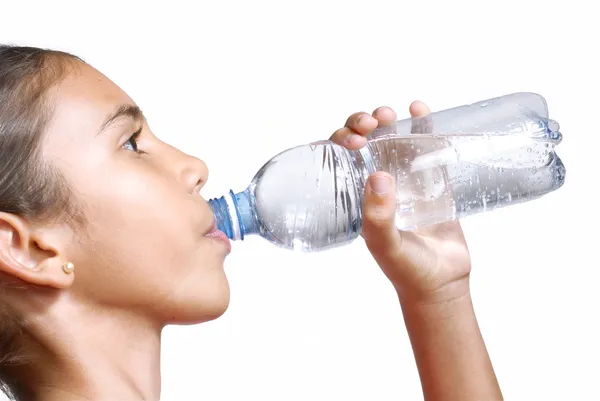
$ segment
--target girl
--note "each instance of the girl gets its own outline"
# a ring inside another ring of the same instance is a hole
[[[160,331],[168,324],[196,324],[220,317],[229,305],[229,286],[222,266],[231,246],[216,229],[212,211],[200,194],[209,173],[204,163],[155,138],[136,103],[109,79],[73,55],[51,50],[1,45],[0,50],[0,304],[0,372],[5,390],[18,400],[159,400],[160,394]],[[397,232],[394,223],[395,199],[394,183],[389,175],[378,172],[369,178],[364,200],[363,235],[368,248],[397,291],[427,400],[498,400],[502,397],[474,315],[469,289],[470,258],[460,226],[455,221],[412,233]],[[378,126],[395,122],[397,114],[383,106],[372,113],[354,113],[330,139],[352,150],[365,145],[367,135]],[[410,107],[411,116],[424,116],[429,109],[416,101]]]

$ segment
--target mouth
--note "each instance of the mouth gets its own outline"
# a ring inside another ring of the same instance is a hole
[[[217,229],[216,223],[214,223],[209,231],[204,237],[209,238],[224,245],[227,249],[227,253],[230,253],[232,248],[231,243],[229,239],[226,234],[221,231]]]

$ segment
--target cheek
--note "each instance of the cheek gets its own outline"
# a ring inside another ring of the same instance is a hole
[[[224,254],[222,249],[210,240],[202,237],[202,231],[212,218],[207,209],[199,207],[199,202],[161,178],[137,175],[137,179],[122,174],[119,179],[112,180],[112,185],[102,186],[96,181],[96,192],[86,197],[90,241],[87,247],[89,257],[82,255],[87,270],[75,280],[99,301],[126,307],[140,307],[168,322],[196,322],[216,318],[225,311],[229,301],[229,288],[223,269]]]

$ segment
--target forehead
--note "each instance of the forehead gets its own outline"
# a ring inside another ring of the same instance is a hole
[[[125,104],[135,104],[131,98],[113,82],[94,68],[82,63],[72,70],[68,74],[54,89],[49,95],[49,100],[53,107],[51,120],[46,128],[47,139],[57,144],[68,141],[78,142],[89,139],[96,134],[108,116],[114,113],[115,107]]]
[[[81,63],[76,68],[72,69],[64,79],[58,85],[54,94],[57,108],[68,108],[72,110],[80,110],[93,111],[86,109],[91,107],[94,111],[100,112],[114,109],[115,105],[120,104],[133,104],[133,100],[114,83],[104,75],[94,68],[86,64]]]
[[[48,95],[48,100],[52,107],[52,114],[44,132],[44,152],[47,157],[63,164],[90,163],[94,157],[100,157],[99,148],[96,141],[99,137],[98,132],[109,116],[114,113],[116,107],[125,104],[135,104],[130,97],[108,78],[90,66],[82,64],[72,70]]]
[[[98,172],[105,168],[117,144],[116,135],[98,135],[101,127],[118,106],[125,104],[135,105],[130,97],[108,78],[90,66],[82,64],[73,69],[48,95],[47,100],[51,106],[51,116],[44,130],[42,150],[45,158],[53,162],[71,182],[81,190],[92,177],[99,177]]]

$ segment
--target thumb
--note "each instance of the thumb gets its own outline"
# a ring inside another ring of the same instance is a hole
[[[400,249],[402,242],[401,234],[396,228],[395,222],[396,210],[396,193],[394,181],[389,174],[382,172],[377,172],[369,177],[365,190],[363,205],[363,221],[362,235],[369,250],[375,259],[381,267],[388,265],[397,263],[400,255]]]

